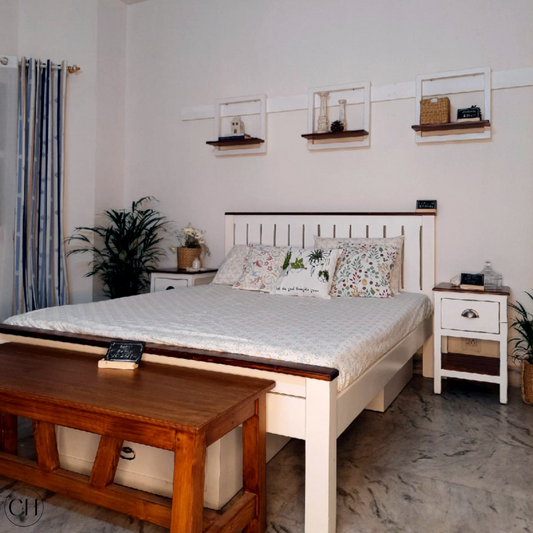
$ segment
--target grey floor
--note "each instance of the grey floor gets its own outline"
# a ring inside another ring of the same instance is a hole
[[[337,532],[346,533],[398,533],[402,532],[425,533],[496,533],[533,532],[533,407],[522,404],[519,389],[511,388],[509,405],[499,405],[497,389],[490,385],[451,381],[444,383],[443,396],[433,396],[431,382],[417,374],[385,414],[364,412],[338,440]],[[268,533],[303,533],[304,507],[304,443],[293,439],[269,464],[267,469],[268,501]],[[168,530],[123,515],[57,495],[42,489],[36,489],[45,500],[43,516],[38,523],[22,530],[32,532],[77,533],[117,533],[122,532],[161,533]],[[0,477],[0,504],[8,494],[22,484]],[[0,533],[20,533],[21,529],[8,521],[0,505]],[[20,441],[20,453],[31,455],[31,437]]]

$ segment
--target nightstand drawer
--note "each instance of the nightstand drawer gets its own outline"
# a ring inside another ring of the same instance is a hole
[[[450,299],[442,298],[441,317],[441,328],[446,329],[464,331],[500,334],[500,306],[499,302],[456,299]]]
[[[157,292],[174,289],[180,287],[188,287],[188,279],[178,279],[170,277],[156,277],[153,282],[153,292]]]

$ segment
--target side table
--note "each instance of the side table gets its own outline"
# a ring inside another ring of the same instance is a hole
[[[507,363],[507,341],[508,337],[507,314],[507,304],[510,293],[509,286],[494,290],[477,291],[461,289],[448,283],[442,283],[433,288],[435,309],[434,318],[434,360],[435,364],[434,381],[434,392],[441,395],[441,379],[447,377],[500,384],[500,403],[507,403],[508,374]],[[471,355],[448,352],[447,337],[457,337],[469,339],[489,340],[499,342],[499,357],[483,355]]]

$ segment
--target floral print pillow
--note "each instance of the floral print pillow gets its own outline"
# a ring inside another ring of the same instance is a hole
[[[285,260],[283,272],[278,279],[276,287],[272,292],[274,294],[302,296],[329,299],[331,287],[337,263],[341,250],[337,249],[331,250],[290,248]]]
[[[344,248],[341,255],[331,291],[331,296],[344,297],[372,297],[387,298],[393,296],[391,285],[391,273],[398,254],[397,250],[393,247],[378,245],[361,244]]]
[[[278,278],[283,269],[283,265],[287,254],[287,248],[257,245],[248,245],[248,251],[244,260],[244,268],[241,276],[237,282],[233,285],[233,288],[254,291],[271,292],[275,287]]]

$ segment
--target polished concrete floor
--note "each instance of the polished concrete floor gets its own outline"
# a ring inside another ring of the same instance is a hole
[[[451,381],[444,383],[442,396],[433,395],[431,381],[417,375],[384,414],[364,412],[338,440],[338,472],[337,531],[344,533],[515,533],[533,533],[533,407],[522,404],[519,389],[511,388],[509,405],[499,405],[497,389],[490,385]],[[304,442],[293,440],[268,464],[268,533],[303,533],[304,507]],[[168,530],[123,515],[57,495],[42,489],[36,489],[45,500],[43,517],[36,524],[22,530],[29,532],[80,533],[117,533],[121,532],[160,533]],[[0,477],[0,504],[8,494],[22,484]],[[20,533],[21,529],[8,521],[0,505],[0,533]],[[20,441],[21,453],[31,455],[31,437]]]

